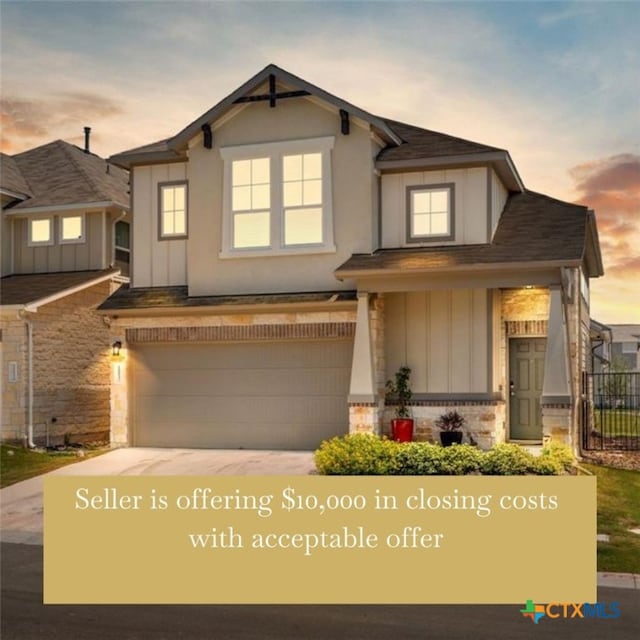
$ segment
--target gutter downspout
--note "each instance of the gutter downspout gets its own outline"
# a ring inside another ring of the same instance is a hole
[[[24,321],[27,332],[28,370],[28,382],[27,397],[28,414],[26,440],[27,447],[31,449],[36,448],[33,438],[33,325],[32,321],[28,318],[25,310],[21,310],[18,315]]]

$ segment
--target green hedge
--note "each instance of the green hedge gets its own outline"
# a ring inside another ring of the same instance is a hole
[[[564,445],[554,444],[543,448],[540,456],[535,456],[516,444],[498,444],[486,453],[471,445],[455,445],[447,448],[424,442],[399,443],[370,434],[354,434],[334,438],[324,442],[315,453],[315,461],[318,472],[324,475],[462,475],[478,473],[486,475],[558,475],[569,472],[574,464],[574,458],[569,448]]]

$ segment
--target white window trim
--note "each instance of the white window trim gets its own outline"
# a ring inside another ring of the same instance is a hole
[[[58,232],[58,239],[60,244],[76,244],[85,243],[86,239],[86,220],[85,213],[77,213],[75,214],[63,215],[59,217]],[[63,220],[66,218],[76,218],[81,217],[81,230],[82,232],[80,238],[63,239]]]
[[[53,246],[55,238],[53,216],[40,216],[36,217],[31,217],[27,219],[28,246],[30,247]],[[48,241],[34,241],[32,238],[32,222],[48,219],[50,227],[50,237]]]
[[[223,212],[222,231],[222,246],[219,258],[240,258],[332,253],[336,252],[333,231],[331,151],[334,146],[335,136],[322,137],[219,148],[224,164]],[[323,243],[286,246],[284,242],[284,213],[283,198],[282,157],[288,155],[322,152],[322,175]],[[270,157],[271,199],[270,234],[272,243],[270,247],[240,248],[233,248],[233,228],[231,198],[231,169],[233,161],[250,159],[260,157]]]

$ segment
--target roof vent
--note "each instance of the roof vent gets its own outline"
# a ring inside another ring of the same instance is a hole
[[[86,126],[84,128],[85,143],[84,141],[84,152],[86,153],[90,153],[90,138],[91,128]]]

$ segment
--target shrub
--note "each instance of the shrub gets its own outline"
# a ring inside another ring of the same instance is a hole
[[[536,475],[560,475],[565,471],[562,465],[556,458],[549,456],[542,456],[534,457],[533,464],[530,472]]]
[[[439,475],[441,471],[443,454],[445,450],[439,446],[421,442],[413,442],[399,444],[396,459],[396,473],[399,475]]]
[[[396,462],[397,446],[394,442],[369,434],[352,434],[342,437],[335,437],[322,443],[320,447],[315,453],[315,462],[318,472],[325,475],[393,475],[396,470]]]
[[[543,449],[541,455],[537,457],[515,444],[498,444],[486,453],[468,444],[445,447],[424,442],[399,443],[370,434],[352,434],[325,441],[315,453],[316,468],[321,475],[461,475],[480,472],[485,475],[559,475],[572,468],[574,459],[569,447],[555,443]]]
[[[484,455],[478,448],[468,444],[463,444],[442,448],[443,453],[441,463],[440,475],[463,475],[477,472],[480,468],[481,462]]]
[[[481,472],[486,475],[524,475],[531,472],[535,464],[533,455],[518,445],[506,443],[496,445],[488,452],[482,456],[480,467]]]
[[[549,460],[553,460],[559,466],[561,470],[560,472],[570,472],[575,466],[576,462],[575,457],[570,447],[564,444],[556,442],[549,442],[541,451],[540,459]]]

